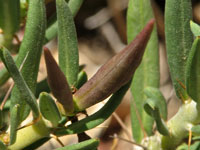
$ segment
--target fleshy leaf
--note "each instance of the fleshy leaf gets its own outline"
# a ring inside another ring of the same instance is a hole
[[[97,148],[99,144],[99,140],[95,139],[92,139],[88,140],[81,142],[80,143],[67,146],[65,147],[55,149],[57,150],[93,150],[97,149]]]
[[[6,83],[10,76],[8,72],[5,68],[2,68],[0,71],[0,86],[4,85],[4,83]]]
[[[158,131],[162,134],[166,136],[169,135],[169,132],[164,122],[161,117],[160,112],[161,112],[159,107],[160,107],[157,99],[156,98],[154,99],[147,99],[144,105],[144,110],[152,117],[153,117],[156,122],[156,124]]]
[[[36,90],[35,94],[36,98],[39,98],[39,96],[41,92],[45,92],[50,93],[50,89],[47,81],[47,78],[44,79],[37,83]]]
[[[200,135],[200,125],[195,125],[197,126],[193,126],[192,129],[191,129],[194,134]]]
[[[73,16],[75,17],[82,4],[84,0],[69,0],[68,4],[70,9]]]
[[[199,150],[200,148],[200,143],[198,140],[196,143],[195,141],[192,145],[188,146],[189,145],[185,143],[178,147],[176,150]]]
[[[59,111],[54,101],[51,96],[47,93],[44,92],[40,94],[39,101],[39,105],[41,113],[44,118],[48,120],[52,123],[53,127],[56,127],[61,119],[61,116]]]
[[[79,70],[79,61],[78,48],[78,44],[76,35],[76,31],[72,14],[69,7],[65,0],[56,0],[57,19],[58,21],[58,39],[59,59],[59,65],[61,69],[65,75],[70,86],[74,86],[76,83]]]
[[[51,40],[57,36],[58,28],[58,22],[56,21],[50,25],[47,29],[45,35],[45,42],[43,43],[46,43]],[[70,9],[73,16],[74,17],[75,17],[83,2],[83,0],[69,0],[68,4]]]
[[[20,21],[20,0],[0,0],[0,28],[3,30],[4,34],[4,39],[3,46],[7,47],[7,49],[11,45],[14,33],[19,29]],[[1,42],[0,44],[1,46]]]
[[[189,52],[192,46],[193,38],[192,31],[191,33],[190,26],[190,21],[192,18],[192,10],[191,1],[185,0],[166,0],[165,11],[165,26],[166,44],[167,54],[170,73],[177,97],[187,99],[187,95],[186,91],[181,85],[181,84],[186,85],[186,64],[188,57]]]
[[[19,119],[20,121],[19,116],[20,118],[19,114],[19,110],[20,106],[18,104],[16,105],[15,105],[11,111],[11,115],[12,117],[11,121],[10,136],[10,145],[14,144],[16,140],[17,129],[19,124]]]
[[[166,101],[164,97],[160,91],[159,89],[151,87],[148,87],[144,89],[144,91],[147,97],[154,100],[154,102],[156,105],[156,107],[158,107],[160,114],[160,115],[162,118],[163,119],[166,121],[167,119],[167,106]]]
[[[29,0],[29,4],[28,11],[26,26],[23,40],[20,46],[19,53],[16,62],[17,67],[19,68],[24,60],[25,57],[27,56],[22,68],[21,73],[27,85],[30,89],[33,94],[35,94],[35,90],[37,82],[37,78],[39,69],[39,66],[42,49],[44,37],[46,26],[46,16],[45,5],[44,0]],[[15,86],[14,87],[11,94],[11,105],[10,109],[17,104],[21,105],[20,106],[20,122],[24,120],[28,115],[30,112],[30,108],[26,103],[21,96],[21,93],[19,89]]]
[[[38,106],[36,100],[36,99],[26,83],[24,79],[18,69],[11,55],[7,49],[5,48],[0,48],[0,56],[3,62],[7,68],[15,83],[15,84],[19,91],[20,95],[23,99],[21,99],[21,101],[24,100],[26,104],[28,104],[31,109],[32,109],[34,116],[34,118],[38,118],[39,116],[39,111]],[[21,110],[21,105],[20,108]]]
[[[150,20],[146,26],[144,28],[138,35],[130,44],[117,54],[113,57],[98,70],[96,74],[77,91],[74,95],[74,101],[78,110],[83,110],[103,100],[109,96],[113,93],[117,91],[120,87],[124,85],[130,81],[136,69],[139,65],[142,59],[144,51],[150,37],[152,30],[153,30],[154,20]]]
[[[193,35],[197,37],[198,36],[200,36],[200,26],[199,25],[195,23],[191,20],[190,23],[190,27],[193,34]]]
[[[187,92],[191,98],[195,101],[199,103],[200,101],[200,66],[200,38],[198,37],[197,37],[194,42],[192,46],[192,48],[189,54],[186,67],[186,86]]]
[[[132,81],[131,90],[131,92],[133,96],[133,98],[131,102],[131,112],[132,130],[133,138],[137,141],[135,142],[140,142],[146,132],[148,136],[152,135],[153,119],[148,115],[146,113],[143,108],[143,105],[146,99],[146,94],[145,96],[144,89],[148,86],[158,88],[160,79],[159,75],[159,59],[158,42],[156,28],[154,28],[146,48],[142,61],[140,65],[136,71]],[[129,0],[127,16],[127,38],[129,43],[142,29],[148,21],[150,19],[154,17],[153,14],[150,1],[142,0]]]
[[[48,43],[50,40],[54,39],[57,35],[58,25],[57,21],[53,23],[46,29],[45,36],[44,44]],[[83,2],[83,0],[70,0],[69,3],[69,7],[72,12],[73,16],[75,17]],[[4,84],[9,78],[10,76],[6,70],[4,68],[4,71],[3,69],[1,73],[0,71],[0,85]]]
[[[87,76],[86,72],[85,71],[81,71],[80,73],[79,71],[77,83],[76,86],[76,88],[79,89],[82,85],[86,83],[88,79]]]

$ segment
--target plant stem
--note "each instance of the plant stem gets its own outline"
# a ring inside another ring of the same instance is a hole
[[[45,137],[48,137],[50,134],[50,130],[46,125],[43,119],[40,119],[38,122],[30,126],[25,127],[19,130],[18,129],[16,141],[13,145],[9,146],[8,145],[8,150],[17,150],[22,149],[27,146],[28,146],[33,143]]]
[[[173,118],[168,121],[168,129],[170,132],[170,136],[162,136],[162,146],[163,150],[170,150],[175,149],[176,146],[181,143],[183,139],[187,137],[191,128],[199,123],[200,123],[200,113],[198,108],[197,107],[197,103],[192,100],[187,100],[179,109],[179,110]]]

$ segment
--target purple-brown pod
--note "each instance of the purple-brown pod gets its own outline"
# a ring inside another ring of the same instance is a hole
[[[72,95],[71,91],[64,74],[59,67],[57,63],[53,57],[50,52],[47,48],[44,48],[44,52],[45,60],[46,64],[47,72],[48,83],[52,92],[52,93],[54,96],[63,107],[64,108],[67,115],[68,115],[74,111],[74,106],[73,102]]]
[[[98,70],[96,74],[77,91],[73,96],[74,102],[76,106],[75,106],[77,110],[75,111],[80,111],[85,109],[103,100],[115,92],[121,87],[127,83],[132,77],[136,69],[139,65],[142,59],[142,57],[144,53],[145,48],[147,44],[154,26],[154,19],[153,19],[148,22],[148,23],[144,28],[131,43],[120,52],[113,57]]]

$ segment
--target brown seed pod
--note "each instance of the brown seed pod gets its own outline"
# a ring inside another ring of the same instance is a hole
[[[127,83],[132,77],[136,69],[139,65],[142,59],[142,57],[144,53],[145,48],[147,44],[154,26],[154,19],[153,19],[148,22],[148,23],[144,28],[131,43],[120,52],[113,57],[98,70],[96,74],[77,91],[73,96],[77,111],[80,111],[85,109],[103,100],[115,92],[121,87]]]
[[[74,109],[73,101],[72,96],[72,94],[66,79],[64,74],[61,70],[53,57],[48,49],[49,48],[44,48],[44,53],[46,65],[48,78],[48,83],[53,94],[58,101],[58,102],[62,104],[62,105],[65,110],[66,114],[72,113]]]

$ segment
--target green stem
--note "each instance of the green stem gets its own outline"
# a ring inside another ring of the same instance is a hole
[[[183,140],[185,138],[189,135],[188,134],[192,127],[199,123],[200,123],[200,113],[198,108],[197,107],[197,103],[192,100],[188,100],[180,107],[178,112],[177,113],[173,118],[168,121],[168,128],[170,132],[170,136],[162,136],[162,146],[163,150],[170,150],[175,149],[175,147],[179,145]]]
[[[45,137],[48,137],[50,133],[50,129],[48,128],[43,120],[44,119],[40,119],[38,122],[30,126],[28,126],[19,130],[18,129],[16,141],[13,145],[9,146],[8,145],[8,150],[19,150],[24,148],[25,147],[26,147],[31,144]]]

